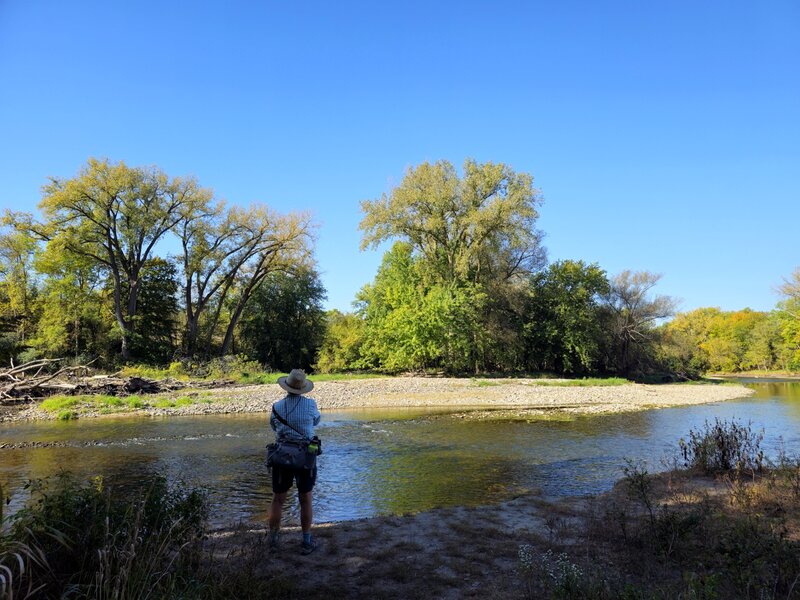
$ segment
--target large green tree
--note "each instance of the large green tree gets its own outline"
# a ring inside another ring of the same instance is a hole
[[[541,245],[541,234],[535,227],[541,198],[530,175],[516,172],[502,163],[479,163],[466,159],[461,177],[449,161],[426,162],[408,171],[398,187],[378,199],[362,201],[361,205],[364,216],[360,226],[364,234],[361,247],[374,246],[390,239],[406,240],[423,262],[423,273],[437,283],[479,283],[489,280],[505,280],[533,272],[544,263],[544,251]]]
[[[363,359],[361,349],[365,340],[365,321],[359,315],[352,313],[344,313],[335,309],[326,313],[325,333],[318,354],[315,369],[324,373],[352,371],[370,368],[374,366]]]
[[[325,333],[325,312],[321,306],[327,295],[317,272],[309,268],[301,268],[289,273],[278,272],[268,275],[254,293],[243,313],[240,325],[239,346],[243,352],[276,370],[288,371],[294,368],[311,369]]]
[[[22,228],[15,227],[19,217],[6,212],[0,224],[0,359],[6,362],[25,348],[35,327],[37,307],[36,302],[38,291],[36,276],[33,266],[37,247],[35,239]]]
[[[275,273],[300,272],[311,264],[314,225],[309,215],[304,213],[279,214],[265,206],[256,204],[245,208],[236,207],[226,208],[220,203],[206,207],[205,212],[189,211],[181,218],[176,230],[181,241],[183,269],[183,296],[186,319],[183,344],[184,350],[189,356],[200,352],[200,342],[206,355],[210,350],[216,333],[223,327],[221,353],[226,354],[230,350],[235,329],[250,298],[266,278]]]
[[[778,304],[780,327],[783,340],[781,351],[782,361],[786,368],[794,370],[800,370],[800,267],[797,267],[789,278],[785,279],[779,290],[784,299]]]
[[[75,361],[83,358],[91,360],[111,352],[109,333],[113,325],[112,314],[103,271],[95,261],[88,257],[65,251],[60,240],[53,240],[37,258],[34,266],[44,277],[39,301],[41,314],[31,344],[39,355],[54,357],[71,356]]]
[[[596,264],[588,265],[581,261],[564,260],[553,263],[546,270],[532,277],[530,307],[524,327],[524,335],[528,346],[529,368],[568,374],[583,374],[595,370],[602,339],[602,326],[600,310],[600,298],[609,292],[609,284],[605,272]]]
[[[155,364],[165,364],[172,359],[177,349],[179,322],[179,311],[178,296],[179,286],[176,266],[170,261],[155,257],[146,262],[142,271],[141,284],[134,336],[132,342],[133,353],[141,360]]]
[[[365,323],[364,341],[360,350],[365,361],[392,372],[430,368],[439,368],[451,371],[461,371],[475,368],[474,358],[481,355],[485,343],[483,322],[480,317],[487,298],[479,286],[467,284],[460,286],[443,283],[429,283],[424,275],[424,261],[414,256],[410,244],[397,241],[385,256],[374,283],[364,287],[358,295],[358,311]]]
[[[171,178],[157,168],[128,167],[124,162],[113,163],[103,160],[90,159],[75,177],[69,179],[53,178],[45,188],[40,206],[45,221],[33,229],[48,242],[57,241],[66,252],[92,259],[108,273],[112,284],[113,312],[121,343],[122,360],[131,359],[131,339],[134,334],[144,266],[154,254],[156,245],[188,214],[206,211],[211,198],[211,191],[201,188],[193,178]]]
[[[541,198],[529,174],[515,172],[504,164],[466,160],[461,175],[450,162],[424,163],[408,171],[399,185],[379,199],[363,201],[362,244],[364,248],[392,240],[398,242],[387,255],[373,286],[368,286],[359,296],[367,333],[363,348],[364,356],[391,370],[432,367],[454,370],[481,370],[489,368],[514,368],[507,363],[516,363],[518,344],[514,343],[516,324],[513,307],[527,276],[544,265],[545,254],[536,225]]]

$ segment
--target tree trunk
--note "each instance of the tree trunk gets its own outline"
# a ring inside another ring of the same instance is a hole
[[[223,342],[220,354],[222,356],[226,356],[229,352],[232,346],[234,330],[242,314],[245,305],[248,299],[244,297],[238,304],[230,319]],[[249,292],[246,296],[249,297]]]

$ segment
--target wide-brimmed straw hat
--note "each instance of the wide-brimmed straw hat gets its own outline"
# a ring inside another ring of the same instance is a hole
[[[288,376],[278,378],[277,384],[288,392],[296,394],[304,394],[309,392],[313,389],[314,385],[312,381],[308,380],[304,371],[300,369],[293,369]]]

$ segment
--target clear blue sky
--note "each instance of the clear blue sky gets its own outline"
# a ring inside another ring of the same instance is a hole
[[[378,197],[399,182],[407,168],[426,160],[446,159],[460,165],[465,157],[503,162],[533,175],[545,198],[540,220],[551,260],[570,258],[597,262],[611,274],[627,268],[663,273],[657,292],[682,298],[681,310],[705,306],[770,310],[779,298],[772,289],[800,263],[800,2],[643,2],[225,2],[0,0],[0,207],[35,211],[46,176],[72,177],[91,155],[161,168],[171,175],[193,174],[231,203],[262,201],[279,210],[309,209],[320,224],[317,255],[330,306],[347,310],[358,289],[374,277],[381,252],[359,252],[359,200]]]

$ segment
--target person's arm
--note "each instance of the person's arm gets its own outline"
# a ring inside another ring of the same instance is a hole
[[[321,414],[317,406],[315,401],[311,401],[313,402],[312,412],[313,420],[313,425],[316,426],[320,423],[321,418]]]
[[[277,432],[277,420],[275,417],[274,411],[273,410],[270,414],[270,418],[269,420],[270,426],[273,431]]]

